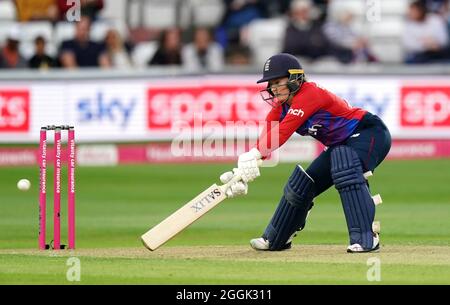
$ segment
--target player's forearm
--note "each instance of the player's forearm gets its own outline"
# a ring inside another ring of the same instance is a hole
[[[292,133],[290,134],[276,132],[272,129],[270,132],[262,136],[258,139],[256,147],[260,152],[263,158],[264,159],[268,157],[271,153],[280,147],[285,143]]]
[[[268,132],[261,134],[261,135],[257,142],[256,148],[260,151],[263,157],[264,158],[269,157],[270,153],[282,146],[291,136],[299,127],[304,121],[293,118],[290,117],[285,119],[282,123],[278,124],[279,123],[271,124],[271,128],[267,128]]]

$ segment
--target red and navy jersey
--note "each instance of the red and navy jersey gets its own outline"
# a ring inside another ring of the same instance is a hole
[[[259,138],[257,147],[263,156],[268,156],[270,152],[276,149],[285,143],[295,131],[301,135],[310,135],[326,146],[332,146],[343,142],[350,137],[367,111],[360,108],[353,108],[344,100],[312,82],[306,82],[301,87],[297,94],[293,96],[292,102],[290,106],[286,103],[272,109],[266,117],[267,126]],[[274,125],[278,125],[278,143],[272,143],[272,139],[273,135],[269,132]]]

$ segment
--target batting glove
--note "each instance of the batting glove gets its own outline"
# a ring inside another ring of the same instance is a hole
[[[257,161],[261,159],[262,157],[261,153],[256,148],[252,148],[249,152],[244,153],[239,156],[238,161],[238,168],[241,174],[242,180],[246,182],[251,182],[256,178],[260,176],[260,173]]]
[[[225,193],[227,197],[227,198],[231,198],[242,195],[246,195],[248,192],[248,187],[247,183],[241,180],[239,181],[234,183],[227,189]],[[223,173],[220,177],[220,181],[225,184],[229,182],[236,174],[238,170],[236,168],[231,171]]]

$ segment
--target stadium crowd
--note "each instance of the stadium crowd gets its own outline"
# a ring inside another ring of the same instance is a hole
[[[28,46],[27,57],[21,47],[23,31],[19,28],[21,24],[47,21],[53,29],[62,23],[67,23],[67,14],[71,7],[66,0],[1,0],[0,2],[9,2],[15,9],[14,16],[17,26],[7,25],[0,20],[0,30],[5,33],[0,52],[0,68],[31,68],[35,69],[58,68],[74,69],[79,67],[130,68],[137,65],[135,53],[138,45],[152,41],[154,47],[146,55],[145,66],[168,65],[180,66],[191,72],[208,71],[220,71],[226,66],[255,64],[254,55],[258,48],[250,44],[251,34],[248,30],[250,24],[256,20],[283,19],[285,23],[278,41],[277,50],[293,54],[312,63],[328,57],[341,64],[384,62],[373,50],[372,42],[365,32],[355,25],[355,12],[340,5],[346,0],[221,0],[222,14],[213,25],[192,24],[185,26],[176,25],[157,29],[142,29],[153,35],[147,35],[145,41],[137,35],[129,34],[137,31],[123,19],[127,29],[124,33],[113,27],[108,28],[100,40],[91,39],[92,25],[103,21],[101,13],[109,0],[81,0],[81,19],[74,23],[74,31],[72,37],[59,41],[55,41],[37,33],[33,36],[33,44]],[[408,2],[405,13],[400,17],[404,20],[401,36],[398,42],[402,50],[402,57],[400,63],[411,64],[434,63],[450,63],[450,0],[417,0]],[[53,52],[48,51],[48,43],[54,46]],[[5,6],[0,6],[0,15],[6,15],[1,10]]]

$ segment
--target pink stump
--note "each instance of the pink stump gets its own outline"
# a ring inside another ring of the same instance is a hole
[[[75,156],[75,133],[73,127],[69,127],[68,134],[68,245],[69,249],[75,249],[75,164],[76,161]]]
[[[39,157],[38,155],[40,181],[39,194],[39,249],[44,250],[46,249],[46,157],[47,145],[46,138],[47,134],[47,130],[44,126],[40,131]]]
[[[60,233],[61,229],[60,224],[61,200],[61,129],[58,127],[56,127],[54,133],[54,249],[59,250],[61,247],[60,239],[61,237]]]

